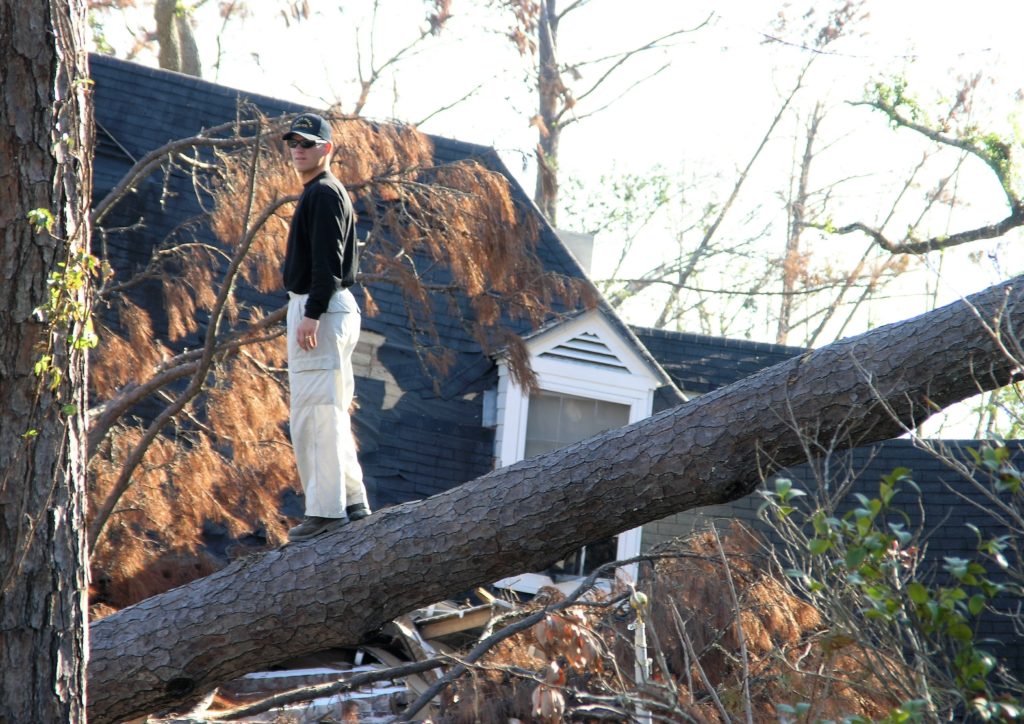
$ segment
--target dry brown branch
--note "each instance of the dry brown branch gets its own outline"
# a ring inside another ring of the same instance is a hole
[[[235,277],[256,235],[266,222],[277,211],[274,206],[265,209],[250,226],[248,221],[255,195],[257,162],[261,149],[258,140],[253,146],[253,161],[246,207],[244,232],[222,281],[211,314],[208,331],[201,358],[187,388],[175,398],[175,402],[162,410],[150,424],[142,438],[125,460],[117,479],[108,495],[94,514],[89,529],[89,548],[95,550],[98,541],[119,500],[131,484],[134,471],[142,462],[149,447],[163,429],[188,403],[202,392],[207,372],[213,364],[217,350],[218,328],[233,291]]]
[[[109,212],[134,188],[144,179],[170,159],[189,149],[200,147],[221,148],[237,148],[252,140],[239,135],[243,129],[253,129],[258,127],[259,121],[233,121],[212,127],[199,134],[188,138],[172,141],[147,153],[133,165],[103,199],[94,206],[91,213],[91,223],[97,228]],[[229,132],[236,134],[231,137],[219,138],[214,136]]]
[[[739,646],[739,652],[742,664],[741,679],[744,694],[743,699],[747,724],[753,724],[753,720],[751,708],[750,685],[750,664],[742,622],[742,613],[740,607],[740,603],[733,580],[731,568],[716,527],[712,524],[710,528],[714,538],[716,548],[720,558],[727,583],[736,623],[735,624]]]

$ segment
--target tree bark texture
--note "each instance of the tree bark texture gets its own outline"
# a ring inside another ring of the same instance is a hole
[[[179,0],[156,0],[154,7],[154,17],[157,29],[156,33],[159,47],[158,61],[161,68],[197,77],[202,76],[198,47],[187,12],[180,7]]]
[[[559,108],[559,97],[564,90],[557,60],[557,38],[558,18],[555,0],[542,0],[537,23],[538,45],[538,143],[536,148],[537,170],[534,202],[552,226],[557,226],[557,206],[559,189],[558,172],[558,160],[560,133]]]
[[[763,473],[802,461],[808,438],[839,448],[895,437],[908,425],[979,390],[1006,384],[1015,365],[980,320],[990,320],[1003,335],[1024,322],[1024,276],[939,310],[822,348],[640,422],[494,472],[435,497],[386,509],[325,537],[233,563],[221,572],[134,605],[91,625],[90,721],[107,722],[144,714],[275,661],[331,646],[356,644],[367,633],[409,610],[515,573],[541,569],[581,545],[687,509],[734,500],[752,492]]]
[[[59,328],[42,323],[33,312],[49,298],[48,276],[73,254],[89,251],[88,207],[91,197],[92,116],[84,36],[85,6],[81,0],[50,0],[46,2],[7,2],[0,6],[0,722],[79,722],[85,720],[85,681],[87,642],[87,555],[85,547],[85,353],[70,347],[67,334]],[[37,377],[33,368],[44,354],[52,354],[52,365],[62,373],[59,384],[51,388],[48,377]],[[28,214],[44,208],[54,219],[48,230],[30,222]],[[61,411],[64,405],[74,405],[74,412]],[[72,296],[83,303],[83,291]]]

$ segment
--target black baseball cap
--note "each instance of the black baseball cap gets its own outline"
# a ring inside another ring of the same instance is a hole
[[[282,136],[282,140],[287,140],[293,137],[298,137],[313,141],[332,141],[331,126],[324,118],[316,114],[309,113],[300,115],[294,119],[288,132]]]

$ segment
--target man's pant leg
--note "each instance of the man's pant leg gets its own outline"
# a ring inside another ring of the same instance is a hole
[[[305,496],[305,515],[332,518],[345,518],[346,495],[342,485],[344,460],[342,426],[348,422],[347,412],[342,416],[337,401],[336,369],[290,372],[291,396],[290,422],[292,442],[299,474]]]
[[[342,468],[347,506],[362,504],[369,510],[369,505],[363,480],[363,474],[358,460],[356,443],[352,431],[350,412],[354,396],[354,375],[352,359],[359,335],[361,323],[361,314],[343,314],[340,337],[339,350],[340,367],[337,371],[336,386],[340,408],[344,413],[344,419],[339,421],[340,429],[339,442],[343,464]]]
[[[315,362],[298,351],[293,340],[295,326],[301,317],[304,298],[294,298],[289,313],[289,364],[291,437],[300,479],[304,490],[306,515],[335,518],[345,517],[345,507],[367,501],[352,431],[349,411],[355,390],[351,359],[358,335],[360,317],[359,313],[330,313],[322,316]],[[318,368],[327,364],[332,365],[326,369]]]

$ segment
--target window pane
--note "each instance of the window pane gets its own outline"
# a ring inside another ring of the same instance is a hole
[[[557,395],[543,394],[531,396],[529,404],[527,428],[527,443],[532,439],[548,441],[554,443],[558,441],[558,432],[561,413],[561,400]]]
[[[548,392],[541,392],[530,396],[527,424],[525,457],[529,457],[566,446],[574,442],[591,437],[612,428],[621,427],[629,422],[629,406],[620,404]]]
[[[593,417],[595,430],[594,434],[607,430],[625,426],[629,421],[629,407],[625,405],[621,405],[602,401],[595,401],[595,413]]]

